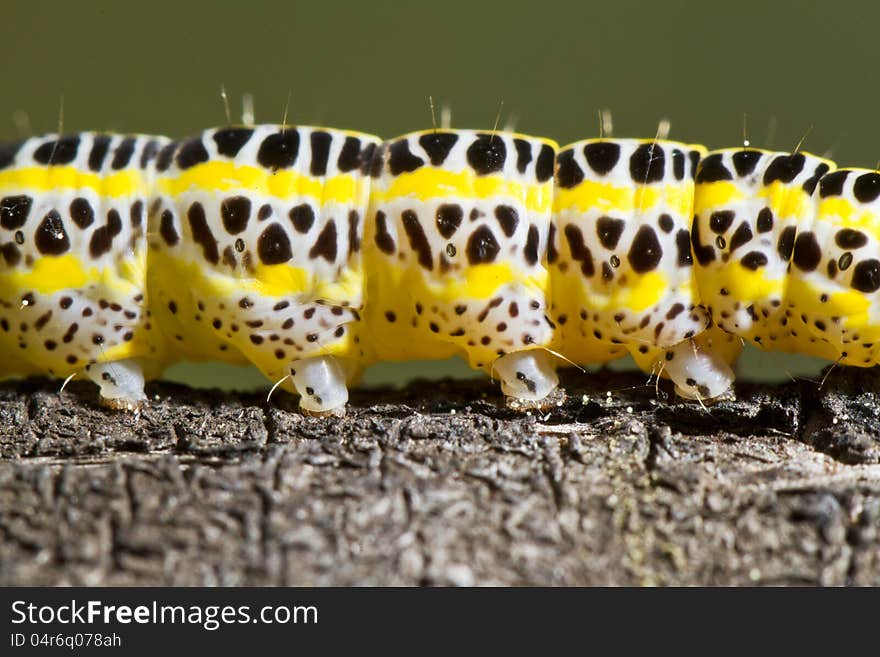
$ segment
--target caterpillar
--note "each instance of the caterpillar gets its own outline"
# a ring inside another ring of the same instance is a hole
[[[216,360],[257,366],[269,380],[298,395],[304,413],[341,413],[364,366],[373,362],[465,356],[471,366],[499,379],[502,391],[516,407],[545,406],[558,400],[557,366],[608,362],[629,353],[643,371],[670,379],[685,399],[710,400],[724,396],[734,383],[733,368],[744,340],[766,349],[806,353],[861,367],[878,363],[880,309],[874,295],[880,288],[880,172],[863,169],[836,169],[834,163],[807,153],[738,148],[707,152],[705,147],[662,139],[586,139],[561,148],[552,140],[503,131],[430,129],[386,141],[364,133],[306,126],[246,125],[215,128],[183,141],[148,135],[51,134],[0,147],[0,377],[84,375],[98,385],[105,405],[131,410],[145,401],[144,383],[178,360]]]

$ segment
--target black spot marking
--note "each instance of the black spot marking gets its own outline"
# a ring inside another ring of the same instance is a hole
[[[264,221],[270,217],[273,214],[273,210],[270,204],[266,203],[261,206],[258,211],[258,221]]]
[[[279,223],[273,222],[264,229],[258,238],[257,247],[257,252],[260,259],[264,264],[269,265],[281,264],[290,260],[292,256],[291,245],[287,233]]]
[[[555,243],[556,231],[556,227],[554,222],[551,222],[548,233],[547,254],[548,263],[552,264],[557,261],[559,254]]]
[[[311,156],[310,171],[312,176],[324,176],[326,173],[330,147],[333,139],[329,133],[322,131],[315,131],[310,134]]]
[[[183,170],[187,169],[209,160],[209,155],[200,138],[193,138],[183,143],[175,158],[178,167]]]
[[[777,241],[777,251],[781,259],[787,262],[791,258],[793,251],[795,242],[796,230],[795,226],[789,226],[784,228]]]
[[[860,262],[855,266],[850,284],[852,288],[866,293],[872,293],[880,289],[880,262],[876,259],[868,259]]]
[[[816,269],[821,260],[821,249],[813,233],[808,231],[798,234],[795,243],[793,255],[793,263],[800,269],[804,271],[812,271]]]
[[[581,263],[581,270],[584,276],[589,277],[595,275],[595,268],[591,251],[585,244],[580,228],[572,224],[567,224],[564,229],[564,233],[569,244],[572,259]]]
[[[368,149],[372,149],[372,155],[366,158],[362,167],[362,171],[366,168],[365,172],[371,177],[376,178],[380,176],[382,172],[384,164],[384,155],[385,149],[384,145],[376,146],[372,143],[367,146]]]
[[[702,155],[700,151],[696,150],[691,150],[688,154],[688,159],[690,163],[690,167],[688,175],[690,179],[694,179],[699,165],[701,160]]]
[[[174,246],[178,244],[180,237],[174,225],[174,215],[168,208],[162,212],[160,223],[160,234],[168,246]]]
[[[44,217],[34,233],[35,245],[38,251],[44,255],[60,255],[66,252],[70,247],[70,241],[61,218],[58,212],[54,210],[50,210]]]
[[[135,150],[136,140],[134,137],[125,137],[115,149],[113,158],[111,162],[111,169],[118,170],[125,168],[130,162]]]
[[[39,163],[46,165],[58,165],[69,164],[76,158],[80,140],[79,136],[74,135],[59,138],[61,139],[47,141],[42,144],[34,151],[33,158]]]
[[[474,265],[479,264],[486,264],[494,261],[500,249],[500,247],[494,235],[489,227],[484,225],[472,233],[468,240],[466,249],[469,262]]]
[[[557,175],[557,184],[563,188],[573,188],[582,182],[584,178],[584,174],[579,165],[575,162],[574,155],[574,151],[569,149],[560,153],[557,159],[558,164]]]
[[[735,217],[735,212],[725,210],[713,212],[710,217],[710,227],[712,231],[718,234],[722,234],[729,230]]]
[[[844,183],[850,172],[849,170],[838,170],[823,176],[819,183],[819,194],[822,199],[830,196],[842,196]]]
[[[410,246],[417,255],[419,264],[428,270],[433,270],[433,260],[429,242],[415,212],[411,210],[406,210],[401,214],[402,218],[403,226],[407,234]]]
[[[645,273],[654,270],[659,264],[661,260],[663,252],[655,231],[652,227],[646,225],[642,225],[637,232],[634,238],[630,249],[628,253],[628,260],[631,267],[636,273]]]
[[[625,221],[604,216],[599,218],[596,225],[597,235],[599,240],[603,247],[611,251],[616,248],[625,226]]]
[[[459,227],[463,219],[463,210],[459,204],[442,204],[436,209],[435,220],[437,228],[442,237],[449,240]]]
[[[540,237],[538,229],[535,225],[530,225],[528,231],[526,243],[524,249],[523,254],[528,264],[534,266],[538,261],[539,254],[538,253],[539,241]]]
[[[108,213],[106,224],[96,229],[92,234],[89,245],[89,250],[91,257],[96,259],[111,250],[113,238],[121,232],[122,224],[120,215],[115,209],[111,209]]]
[[[658,223],[661,229],[666,233],[671,233],[674,227],[674,219],[668,214],[664,213],[659,216]]]
[[[377,211],[375,219],[376,225],[375,243],[382,252],[389,255],[394,253],[396,246],[394,240],[388,231],[387,222],[387,218],[384,211]]]
[[[696,183],[710,183],[722,181],[732,180],[733,176],[724,164],[722,154],[716,153],[703,159],[700,163],[699,170],[696,177]]]
[[[816,168],[813,175],[805,181],[802,186],[803,189],[807,194],[812,195],[819,181],[829,169],[829,165],[821,162]]]
[[[165,145],[160,151],[156,160],[156,168],[158,172],[164,172],[169,168],[173,160],[174,152],[179,144],[172,142]]]
[[[732,159],[734,166],[739,177],[744,177],[753,173],[762,155],[760,151],[752,150],[742,150],[733,154]]]
[[[753,239],[753,234],[751,229],[746,221],[742,221],[731,237],[729,245],[731,253],[739,247],[747,243]]]
[[[107,216],[107,228],[111,236],[114,237],[120,233],[122,229],[122,222],[119,213],[116,209],[109,209]]]
[[[517,152],[517,171],[522,174],[526,171],[528,165],[532,159],[532,148],[530,142],[519,138],[514,138],[514,146]]]
[[[418,140],[420,145],[426,152],[432,165],[437,166],[441,166],[458,139],[458,135],[448,132],[431,132],[433,133],[423,134]]]
[[[800,153],[796,153],[788,155],[780,155],[774,158],[765,171],[763,178],[763,183],[765,186],[777,181],[788,183],[792,182],[803,169],[806,159],[804,155]]]
[[[675,303],[666,314],[666,320],[672,320],[680,314],[685,310],[685,306],[680,303]]]
[[[774,221],[772,212],[769,207],[764,207],[758,214],[756,223],[757,229],[759,233],[765,233],[772,230]]]
[[[346,136],[341,149],[337,162],[337,167],[341,173],[345,173],[359,168],[362,163],[360,158],[361,150],[361,143],[358,138],[351,136]]]
[[[227,157],[234,158],[251,137],[253,133],[253,129],[247,128],[240,128],[231,127],[217,130],[213,135],[214,140],[219,154]]]
[[[838,230],[835,236],[835,243],[841,248],[847,250],[853,250],[865,246],[868,242],[868,238],[866,234],[857,230],[846,228]]]
[[[273,171],[291,167],[296,161],[299,151],[300,135],[296,129],[286,129],[266,136],[261,143],[257,155],[257,159],[260,165]]]
[[[837,262],[837,267],[842,271],[847,270],[851,265],[853,261],[853,256],[851,252],[844,252],[839,258]]]
[[[228,233],[234,235],[241,233],[245,230],[249,221],[251,212],[251,201],[247,197],[241,196],[235,196],[224,199],[220,205],[220,209],[223,225]]]
[[[350,210],[348,216],[348,227],[349,225],[348,235],[349,255],[359,251],[361,242],[360,235],[358,230],[360,218],[358,211],[354,210]]]
[[[639,184],[647,184],[662,181],[665,169],[665,154],[663,148],[652,142],[639,145],[630,158],[630,173],[633,181]]]
[[[365,175],[372,175],[372,171],[373,167],[378,165],[374,162],[377,154],[379,161],[378,166],[381,171],[381,147],[372,142],[367,142],[362,148],[359,155],[360,167],[360,172]],[[360,341],[356,337],[355,342]]]
[[[880,174],[873,172],[860,175],[855,181],[853,187],[853,192],[857,200],[862,203],[869,203],[875,201],[880,195]]]
[[[307,203],[303,203],[292,208],[289,212],[289,216],[295,229],[300,233],[307,233],[311,228],[314,223],[316,217],[313,208]]]
[[[542,183],[552,178],[554,172],[555,158],[554,150],[549,144],[542,144],[535,166],[535,175],[538,182]]]
[[[4,196],[0,202],[0,226],[5,229],[10,230],[16,230],[24,226],[29,215],[33,202],[32,197],[25,195]]]
[[[217,240],[214,236],[207,221],[204,209],[201,203],[195,202],[189,208],[187,214],[194,242],[202,247],[203,257],[209,262],[216,265],[220,260]]]
[[[620,157],[620,145],[616,143],[612,142],[601,141],[585,145],[584,150],[584,155],[587,163],[594,172],[600,175],[604,175],[611,171],[616,165]]]
[[[101,171],[105,159],[108,153],[111,141],[111,137],[106,135],[98,135],[94,137],[88,160],[88,166],[91,171]]]
[[[498,205],[495,209],[494,214],[504,234],[508,237],[512,237],[516,230],[519,222],[519,216],[517,210],[511,206],[505,205]]]
[[[754,271],[768,264],[768,259],[765,254],[757,251],[750,251],[740,261],[744,268]]]
[[[710,246],[704,246],[701,241],[700,234],[700,223],[697,217],[694,217],[691,235],[691,243],[693,248],[693,252],[696,257],[699,264],[705,266],[715,260],[715,250]]]
[[[150,139],[143,147],[139,161],[139,167],[142,169],[146,169],[149,164],[157,155],[159,148],[159,142],[154,139]]]
[[[502,170],[506,159],[506,147],[503,139],[491,134],[478,134],[476,138],[468,148],[466,154],[468,162],[478,175],[485,175]]]
[[[409,144],[407,139],[401,139],[394,143],[389,148],[389,169],[392,175],[396,176],[405,173],[414,171],[424,165],[424,160],[412,153],[409,149]]]
[[[21,261],[21,253],[19,248],[13,242],[8,242],[0,246],[0,252],[8,266],[15,267]]]
[[[313,259],[321,257],[331,263],[335,262],[337,255],[337,233],[335,221],[331,218],[322,229],[309,252],[309,257]]]
[[[685,229],[680,229],[676,234],[677,266],[682,267],[693,266],[693,261],[691,251],[691,244],[689,231]]]
[[[835,278],[838,272],[837,262],[832,259],[828,261],[826,269],[828,278],[831,279]]]
[[[137,200],[132,205],[130,209],[130,217],[131,225],[136,228],[141,226],[143,222],[143,216],[144,206],[143,201]]]
[[[672,151],[673,168],[673,172],[676,179],[680,181],[684,179],[685,171],[685,157],[683,152],[678,149]]]

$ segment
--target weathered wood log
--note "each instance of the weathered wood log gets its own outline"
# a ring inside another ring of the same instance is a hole
[[[150,386],[150,405],[137,415],[100,409],[91,387],[74,385],[59,395],[57,382],[35,380],[0,386],[0,585],[105,585],[596,584],[880,584],[880,393],[880,376],[870,371],[837,368],[820,391],[813,381],[774,386],[737,385],[738,398],[705,409],[694,403],[668,402],[638,375],[604,373],[567,380],[568,400],[552,412],[525,416],[506,409],[494,388],[484,382],[420,382],[401,390],[355,392],[347,417],[319,419],[300,416],[290,399],[195,390],[163,383]]]

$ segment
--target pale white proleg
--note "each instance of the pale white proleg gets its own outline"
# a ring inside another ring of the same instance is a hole
[[[558,385],[559,381],[547,351],[531,349],[506,354],[495,361],[493,367],[493,372],[501,379],[501,387],[504,394],[519,400],[528,401],[539,401],[551,393]]]
[[[345,371],[337,359],[331,356],[321,356],[296,361],[291,367],[291,374],[294,386],[301,397],[299,406],[308,413],[327,414],[343,410],[348,400],[348,392]]]
[[[147,399],[144,390],[144,376],[141,364],[134,359],[123,359],[118,361],[91,364],[85,367],[86,376],[99,386],[101,399],[104,404],[113,408],[126,409],[134,409]]]
[[[688,399],[711,400],[727,392],[732,385],[735,377],[734,373],[727,363],[716,353],[708,349],[700,348],[693,340],[686,340],[668,349],[664,369],[676,386],[676,392],[681,396]],[[672,354],[671,360],[668,354]]]

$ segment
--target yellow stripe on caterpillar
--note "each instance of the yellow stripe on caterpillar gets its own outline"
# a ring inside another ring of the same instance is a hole
[[[52,166],[32,166],[0,171],[0,191],[17,190],[39,192],[48,192],[64,190],[88,189],[103,197],[118,198],[146,194],[148,190],[147,182],[140,171],[130,169],[104,175],[82,171],[72,166],[54,165]]]
[[[472,170],[452,171],[427,167],[396,176],[385,189],[375,187],[371,192],[371,201],[376,204],[388,202],[401,197],[413,197],[423,201],[439,198],[450,197],[485,199],[522,199],[526,209],[532,212],[546,212],[551,208],[553,197],[552,186],[547,184],[527,184],[499,175],[477,176]]]
[[[177,173],[173,177],[163,176],[156,181],[156,191],[175,197],[189,191],[224,192],[244,190],[285,200],[307,197],[322,205],[332,202],[346,204],[366,199],[368,192],[367,184],[361,178],[348,174],[339,174],[326,179],[318,178],[289,170],[280,170],[273,172],[262,167],[239,165],[229,161],[213,161],[197,165]]]

